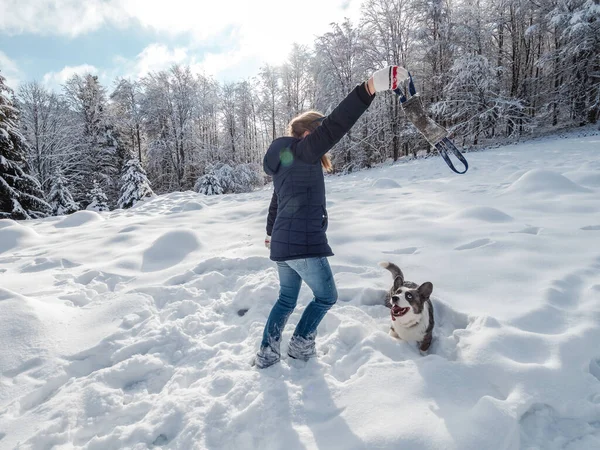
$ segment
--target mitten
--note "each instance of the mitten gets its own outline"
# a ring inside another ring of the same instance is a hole
[[[389,66],[375,72],[372,76],[375,92],[378,92],[388,90],[394,90],[398,88],[402,82],[408,79],[409,77],[408,71],[404,68],[399,66]]]

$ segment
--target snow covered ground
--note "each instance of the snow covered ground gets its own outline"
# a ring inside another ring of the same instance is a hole
[[[89,211],[32,222],[0,221],[0,449],[8,449],[356,449],[600,449],[600,136],[545,140],[467,155],[472,168],[464,177],[453,174],[439,157],[384,167],[342,177],[327,178],[330,221],[328,234],[336,256],[330,258],[341,297],[319,328],[319,358],[307,363],[286,360],[262,372],[249,367],[266,318],[278,292],[277,273],[262,242],[270,189],[249,194],[206,197],[189,192],[165,195],[132,209],[99,214]],[[397,263],[411,282],[432,281],[436,319],[435,340],[429,355],[421,356],[413,345],[396,341],[386,333],[391,322],[382,297],[391,284],[391,275],[376,264],[383,259]],[[284,348],[311,294],[305,287],[284,337]]]

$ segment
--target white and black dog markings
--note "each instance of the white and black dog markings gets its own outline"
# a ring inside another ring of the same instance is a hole
[[[391,320],[390,335],[409,342],[417,342],[422,353],[428,351],[433,339],[434,317],[433,305],[430,299],[433,288],[432,282],[426,282],[420,285],[409,281],[405,281],[404,276],[400,268],[391,262],[383,262],[379,265],[390,271],[394,279],[393,284],[386,297],[386,306],[390,308]]]

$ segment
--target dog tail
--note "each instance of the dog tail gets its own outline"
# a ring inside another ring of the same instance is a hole
[[[379,265],[384,268],[390,271],[394,279],[398,278],[399,276],[403,281],[404,277],[404,276],[400,268],[396,265],[390,262],[380,262]]]

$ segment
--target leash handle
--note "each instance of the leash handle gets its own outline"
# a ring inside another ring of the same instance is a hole
[[[408,73],[409,77],[408,82],[408,93],[409,91],[411,97],[415,95],[416,95],[416,89],[414,85],[413,78],[409,71]],[[399,87],[393,91],[400,97],[400,102],[403,103],[407,101],[407,98],[404,91]]]
[[[467,160],[465,159],[463,155],[450,140],[446,137],[435,145],[436,148],[444,160],[451,170],[458,174],[462,174],[466,173],[469,167]],[[462,171],[457,170],[450,158],[448,151],[454,154],[459,161],[464,165],[464,170]]]

